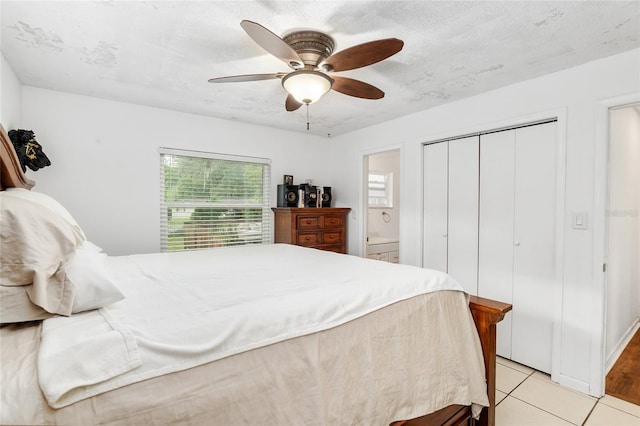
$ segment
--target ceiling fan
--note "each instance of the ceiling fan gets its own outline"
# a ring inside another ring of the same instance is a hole
[[[288,93],[285,103],[286,111],[295,111],[303,105],[313,103],[330,90],[336,91],[354,97],[368,99],[379,99],[384,97],[384,92],[373,85],[355,79],[333,75],[329,77],[328,72],[340,72],[368,66],[383,60],[399,52],[404,45],[403,41],[396,38],[383,39],[360,44],[333,54],[335,43],[330,36],[319,31],[311,30],[302,30],[291,32],[282,38],[261,25],[244,19],[240,25],[254,41],[268,52],[287,64],[294,71],[265,74],[249,74],[214,78],[207,80],[212,83],[241,82],[276,79],[281,79],[283,87]]]

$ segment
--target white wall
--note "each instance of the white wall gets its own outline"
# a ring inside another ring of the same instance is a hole
[[[363,153],[385,145],[401,144],[402,172],[401,195],[403,202],[400,236],[401,262],[416,265],[421,263],[421,146],[423,142],[530,121],[539,118],[558,116],[562,142],[566,144],[566,165],[564,211],[564,226],[560,231],[564,248],[561,262],[561,320],[556,326],[559,340],[555,346],[554,360],[558,373],[554,378],[569,386],[599,396],[602,392],[603,362],[597,358],[603,347],[601,311],[604,302],[601,282],[594,280],[594,266],[603,259],[593,259],[593,227],[586,230],[571,230],[570,221],[572,212],[586,212],[592,219],[594,210],[596,118],[600,100],[640,92],[640,50],[635,50],[534,79],[384,123],[332,139],[335,148],[344,157],[344,163],[336,163],[333,178],[348,187],[349,198],[345,202],[354,208],[351,217],[349,236],[350,253],[362,253],[361,192],[361,168]]]
[[[0,53],[0,122],[7,132],[13,129],[21,128],[22,98],[21,90],[22,86],[16,75],[2,53]]]
[[[52,165],[29,176],[36,181],[36,190],[51,195],[65,205],[83,228],[89,239],[113,255],[160,251],[159,176],[159,147],[166,147],[272,158],[272,205],[276,205],[276,185],[282,182],[283,174],[293,175],[295,180],[310,178],[327,186],[333,186],[333,178],[326,166],[329,162],[325,138],[170,111],[24,86],[23,91],[23,126],[34,131]],[[341,206],[341,191],[337,190],[335,204]]]
[[[621,351],[640,314],[638,307],[638,300],[640,296],[640,234],[640,114],[633,106],[611,111],[609,153],[609,189],[608,230],[607,280],[606,347],[605,354],[608,368],[612,365]]]

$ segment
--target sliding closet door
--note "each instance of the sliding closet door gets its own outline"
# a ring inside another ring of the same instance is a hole
[[[424,146],[423,150],[424,184],[424,201],[423,209],[424,215],[423,256],[423,267],[447,272],[447,236],[448,228],[447,224],[448,198],[448,144],[444,142]]]
[[[507,303],[513,303],[514,208],[515,145],[515,131],[504,131],[481,136],[480,151],[479,252],[478,287],[478,295]],[[512,313],[510,311],[497,326],[497,354],[503,357],[511,358]]]
[[[515,247],[514,253],[512,359],[536,369],[546,372],[551,372],[551,359],[552,327],[554,304],[555,265],[556,203],[556,122],[516,129],[514,237]]]
[[[479,149],[479,136],[473,136],[449,141],[449,167],[448,216],[448,268],[447,272],[461,284],[467,293],[477,295],[478,247]]]

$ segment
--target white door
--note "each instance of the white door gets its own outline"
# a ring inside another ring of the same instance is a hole
[[[497,354],[545,372],[551,372],[552,329],[554,308],[554,286],[556,282],[555,248],[556,230],[556,123],[545,123],[481,136],[480,149],[479,287],[480,296],[513,304],[513,309],[497,327]]]
[[[478,291],[477,281],[478,261],[478,225],[479,173],[479,136],[473,136],[449,141],[448,206],[448,267],[447,272],[459,282],[467,293],[477,295]]]
[[[555,244],[556,226],[556,122],[516,129],[514,228],[513,299],[512,359],[535,369],[549,373],[551,369],[551,352],[554,305],[554,286],[558,284],[556,280]]]
[[[480,190],[479,213],[479,257],[478,280],[478,296],[485,297],[507,303],[513,303],[514,206],[515,146],[515,131],[502,131],[481,136],[480,149]],[[497,355],[511,359],[512,314],[510,311],[497,326]]]
[[[444,142],[424,146],[423,151],[424,182],[423,213],[424,226],[423,235],[423,267],[437,270],[447,272],[447,237],[448,227],[447,223],[448,173],[448,144]]]

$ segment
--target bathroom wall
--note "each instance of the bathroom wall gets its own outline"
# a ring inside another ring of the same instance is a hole
[[[393,177],[393,183],[392,188],[393,198],[392,207],[388,208],[368,208],[367,226],[368,230],[368,236],[375,236],[390,240],[399,241],[400,193],[400,150],[394,150],[370,155],[368,158],[368,170],[371,172],[391,172]]]

